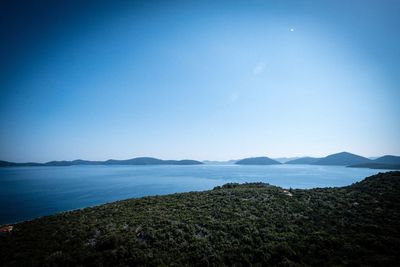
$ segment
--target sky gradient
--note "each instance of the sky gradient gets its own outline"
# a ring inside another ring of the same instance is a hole
[[[367,156],[390,154],[400,155],[400,67],[400,1],[341,1],[168,1],[84,1],[6,1],[0,3],[0,104],[0,159],[18,162],[83,159],[99,160],[151,156],[167,159],[225,160],[264,155],[273,157],[290,156],[321,156],[342,151],[348,151]]]

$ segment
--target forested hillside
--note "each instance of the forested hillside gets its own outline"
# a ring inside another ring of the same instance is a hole
[[[261,266],[341,266],[345,265],[360,266],[394,266],[399,264],[400,238],[400,172],[390,172],[369,177],[360,182],[347,187],[304,190],[288,190],[265,184],[229,184],[204,192],[194,192],[127,200],[46,217],[14,225],[12,232],[0,234],[0,263],[5,266],[95,266],[182,265],[215,266],[228,265],[247,266],[251,264]]]

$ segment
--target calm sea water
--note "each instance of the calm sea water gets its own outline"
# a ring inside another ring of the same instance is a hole
[[[128,198],[211,189],[215,186],[231,182],[264,182],[287,188],[304,188],[345,186],[379,172],[378,170],[329,166],[290,165],[256,166],[222,165],[195,165],[191,166],[80,166],[58,167],[20,167],[0,168],[0,224],[9,223],[30,219],[63,211],[86,207]]]

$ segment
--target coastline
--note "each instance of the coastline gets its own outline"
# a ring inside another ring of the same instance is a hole
[[[99,264],[109,265],[110,253],[115,252],[111,265],[127,262],[134,265],[153,264],[173,264],[186,265],[190,262],[211,263],[218,265],[227,265],[247,259],[249,263],[260,263],[274,265],[288,261],[294,264],[316,265],[324,263],[341,265],[349,261],[370,265],[376,265],[397,260],[394,252],[398,247],[388,245],[387,234],[400,245],[400,234],[392,224],[400,218],[399,203],[395,201],[400,193],[400,172],[386,172],[371,176],[361,181],[345,187],[305,189],[288,189],[260,183],[238,184],[231,183],[207,191],[183,193],[123,200],[99,206],[66,212],[14,225],[14,230],[9,234],[0,237],[0,255],[6,264],[13,262],[25,266],[28,259],[35,259],[30,266],[37,266],[45,264],[82,264],[89,259],[96,258]],[[364,242],[370,237],[386,250],[378,250]],[[309,247],[322,245],[323,253],[315,251]],[[20,245],[27,248],[23,253],[14,254]],[[333,242],[335,249],[327,243]],[[122,251],[132,251],[126,255]],[[321,256],[328,252],[330,256]],[[35,244],[42,244],[37,249]],[[259,252],[264,255],[260,259]]]

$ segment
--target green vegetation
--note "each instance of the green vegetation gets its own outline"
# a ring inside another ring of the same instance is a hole
[[[58,214],[15,225],[13,231],[0,237],[0,263],[5,266],[131,266],[178,265],[219,266],[228,265],[247,266],[251,265],[262,266],[398,266],[400,246],[400,172],[388,172],[369,177],[350,186],[338,188],[320,188],[308,190],[287,190],[265,184],[229,184],[204,192],[194,192],[126,200],[95,207]]]

